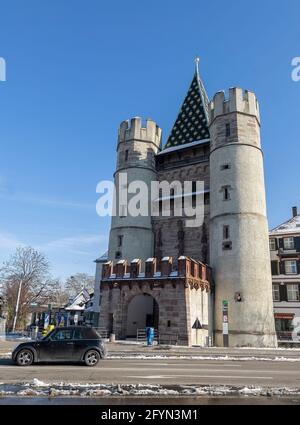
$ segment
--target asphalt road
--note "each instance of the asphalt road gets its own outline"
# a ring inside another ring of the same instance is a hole
[[[168,359],[144,360],[138,359],[132,360],[126,359],[102,360],[98,367],[91,368],[81,365],[67,364],[35,365],[28,367],[17,367],[9,359],[0,359],[0,381],[7,383],[15,383],[31,381],[35,378],[47,383],[62,382],[78,383],[129,384],[151,384],[176,385],[181,384],[206,385],[230,385],[237,386],[246,385],[270,387],[286,386],[291,387],[300,387],[300,368],[298,362],[250,361],[234,361],[175,360]]]
[[[132,398],[128,397],[118,398],[115,397],[111,398],[95,398],[61,397],[50,398],[42,397],[38,398],[34,397],[10,397],[0,398],[0,405],[85,405],[96,405],[98,406],[107,405],[130,406],[128,405],[139,406],[160,405],[172,408],[178,408],[178,406],[185,406],[187,409],[189,405],[215,405],[289,405],[295,405],[299,406],[300,402],[299,396],[283,397],[232,397],[228,396],[214,397],[210,396],[210,397],[203,396],[199,397],[175,397],[171,398],[167,397],[138,397]]]

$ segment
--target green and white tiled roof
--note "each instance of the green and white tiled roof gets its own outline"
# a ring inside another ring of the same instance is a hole
[[[177,118],[164,148],[165,149],[203,140],[210,138],[208,122],[209,124],[208,115],[208,98],[204,87],[200,77],[197,62],[195,73],[189,89]]]

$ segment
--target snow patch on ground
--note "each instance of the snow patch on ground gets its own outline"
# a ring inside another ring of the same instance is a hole
[[[237,347],[233,349],[239,352],[239,350],[268,351],[284,351],[288,350],[295,351],[300,351],[300,348],[288,347],[279,347],[275,348],[269,347],[264,348],[254,347]],[[155,349],[162,349],[182,350],[186,350],[187,348],[186,346],[174,345],[157,345],[157,341],[154,344]],[[133,341],[127,340],[123,341],[119,340],[114,343],[114,345],[134,345],[147,346],[147,343],[144,341]],[[193,346],[188,349],[193,350],[197,350],[200,348],[212,350],[222,350],[226,351],[229,349],[225,347],[215,347],[217,346],[209,347],[205,347]]]
[[[158,354],[154,353],[144,354],[129,354],[126,352],[115,354],[108,354],[107,357],[108,360],[171,360],[192,360],[215,361],[245,361],[286,362],[300,362],[300,357],[272,356],[265,357],[261,356],[254,356],[232,355],[204,355],[182,354],[175,355],[169,354]],[[0,359],[7,359],[11,358],[12,352],[7,352],[5,353],[0,353]]]
[[[31,384],[29,383],[28,385],[36,386],[37,387],[42,387],[49,386],[49,384],[45,383],[42,381],[36,378],[34,378]]]
[[[163,360],[202,360],[231,361],[263,361],[286,362],[300,362],[300,358],[286,357],[274,357],[244,356],[220,356],[216,355],[212,356],[190,355],[157,355],[145,354],[129,355],[125,354],[117,355],[112,354],[107,356],[107,359],[123,359],[134,360],[138,359],[143,360],[154,360],[158,359]]]
[[[10,384],[0,384],[0,396],[9,396],[13,395],[22,397],[26,396],[45,397],[70,396],[91,397],[113,397],[128,396],[132,397],[163,396],[169,397],[186,396],[239,396],[243,397],[270,396],[283,396],[300,395],[300,388],[278,387],[268,388],[256,386],[245,386],[239,387],[235,386],[205,385],[201,386],[189,385],[165,385],[154,384],[150,385],[142,384],[89,384],[60,382],[56,383],[47,383],[35,378],[31,381],[26,383]]]

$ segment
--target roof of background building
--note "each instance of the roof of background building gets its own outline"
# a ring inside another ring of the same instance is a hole
[[[103,255],[95,260],[96,264],[98,262],[106,262],[108,259],[108,251],[106,251]]]
[[[187,94],[185,98],[177,118],[164,148],[165,149],[211,138],[210,137],[209,128],[208,107],[209,101],[203,84],[200,77],[198,65],[199,59],[196,57],[196,68],[194,76]]]
[[[291,233],[300,233],[300,215],[298,215],[294,217],[281,224],[270,231],[271,235]]]

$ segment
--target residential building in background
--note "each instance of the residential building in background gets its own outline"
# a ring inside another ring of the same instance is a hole
[[[300,290],[300,216],[298,213],[297,207],[293,207],[292,212],[292,218],[281,224],[269,232],[271,258],[272,280],[275,323],[278,339],[280,341],[298,341],[300,344],[300,298],[299,294]]]

